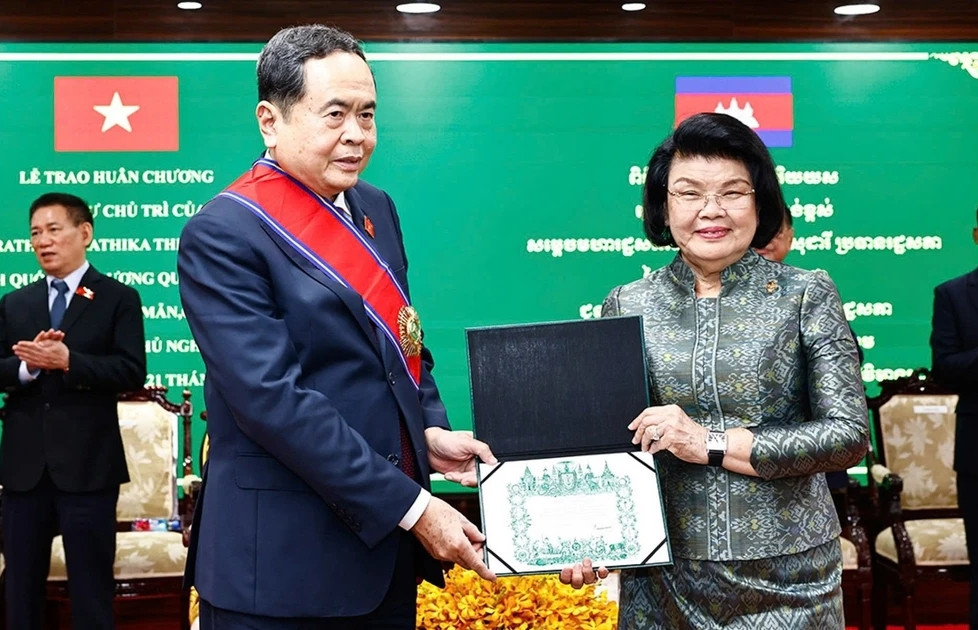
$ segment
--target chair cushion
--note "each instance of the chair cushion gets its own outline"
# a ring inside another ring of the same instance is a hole
[[[129,521],[141,518],[172,518],[176,511],[176,496],[175,475],[177,455],[177,416],[154,402],[119,402],[118,407],[120,428],[131,482],[121,485],[117,509],[117,520]]]
[[[130,579],[179,576],[183,575],[187,554],[180,532],[133,531],[116,533],[116,552],[114,569],[115,579]],[[67,580],[64,551],[61,536],[57,536],[52,543],[52,557],[49,580]]]
[[[918,566],[963,565],[969,564],[965,539],[963,519],[959,518],[950,519],[924,519],[907,521],[905,525],[914,549],[915,561]],[[878,554],[894,562],[898,562],[896,548],[891,528],[885,528],[876,538],[875,549]]]
[[[840,538],[842,550],[843,566],[843,570],[855,570],[859,568],[858,563],[858,553],[855,544],[851,541],[845,538]]]
[[[957,508],[956,474],[953,469],[956,395],[896,395],[880,407],[883,451],[887,468],[903,478],[903,488],[900,499],[903,510]]]

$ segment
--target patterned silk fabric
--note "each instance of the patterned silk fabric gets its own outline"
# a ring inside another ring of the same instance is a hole
[[[627,630],[844,630],[844,618],[841,588],[841,551],[837,541],[832,541],[800,553],[749,561],[715,562],[679,559],[675,565],[628,572],[622,575],[618,630]]]
[[[642,315],[654,404],[678,405],[695,421],[715,432],[743,426],[755,434],[750,461],[761,477],[748,477],[717,467],[686,463],[666,452],[657,456],[673,555],[678,558],[718,561],[751,560],[798,553],[834,540],[840,533],[839,521],[822,472],[854,466],[864,454],[868,440],[867,414],[856,349],[835,286],[824,272],[803,270],[765,260],[752,251],[722,272],[719,298],[695,298],[693,273],[678,255],[671,264],[638,281],[614,289],[603,305],[603,316]]]

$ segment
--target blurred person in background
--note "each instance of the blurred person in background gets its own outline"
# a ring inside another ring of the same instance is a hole
[[[959,395],[956,412],[954,468],[957,473],[958,502],[963,516],[971,571],[969,621],[971,630],[978,630],[978,461],[970,451],[978,436],[978,267],[968,273],[940,284],[934,291],[932,330],[930,341],[932,352],[932,368],[935,379]],[[972,231],[972,238],[978,245],[978,210],[976,210],[976,224]]]

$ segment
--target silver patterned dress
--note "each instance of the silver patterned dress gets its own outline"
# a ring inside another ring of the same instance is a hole
[[[835,286],[824,271],[807,271],[765,260],[751,251],[722,272],[719,298],[696,298],[693,272],[678,255],[671,264],[638,281],[614,289],[604,303],[602,316],[642,315],[654,405],[678,404],[693,420],[714,431],[743,427],[754,433],[750,462],[761,477],[744,476],[718,467],[686,463],[667,452],[657,454],[674,565],[623,574],[619,630],[670,629],[842,629],[840,524],[822,472],[854,466],[864,454],[868,440],[865,400],[855,346]]]

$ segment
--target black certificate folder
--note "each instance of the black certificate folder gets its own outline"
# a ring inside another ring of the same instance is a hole
[[[645,360],[642,319],[638,316],[564,322],[477,328],[466,330],[472,399],[473,424],[476,436],[489,444],[500,460],[577,454],[617,452],[635,450],[627,426],[648,404],[648,382]]]
[[[658,477],[653,456],[638,451],[626,426],[649,404],[642,321],[638,316],[607,319],[469,329],[467,334],[475,434],[489,444],[500,463],[477,465],[486,564],[499,575],[554,572],[590,557],[596,566],[620,568],[670,563],[671,557]]]

